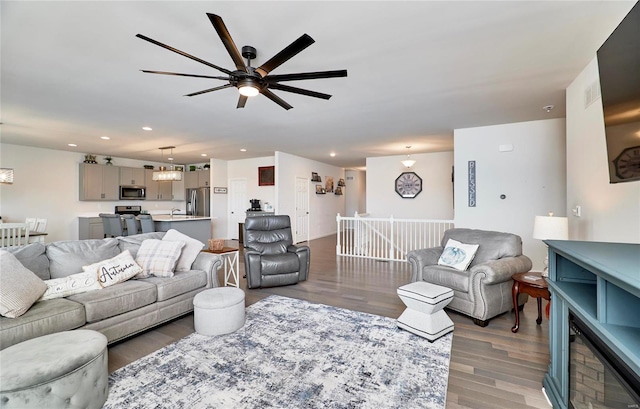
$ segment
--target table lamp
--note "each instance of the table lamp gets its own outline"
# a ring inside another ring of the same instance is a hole
[[[555,239],[560,240],[568,240],[568,217],[553,217],[553,212],[549,212],[549,216],[535,216],[533,232],[533,238],[541,240]],[[544,268],[542,274],[543,277],[548,277],[548,251],[544,263]]]

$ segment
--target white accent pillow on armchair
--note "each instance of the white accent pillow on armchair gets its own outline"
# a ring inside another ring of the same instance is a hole
[[[465,244],[452,239],[449,239],[446,244],[444,249],[438,261],[438,265],[442,265],[451,267],[461,271],[465,271],[472,261],[480,245]]]

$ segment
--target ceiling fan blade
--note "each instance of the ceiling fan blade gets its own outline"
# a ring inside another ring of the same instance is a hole
[[[211,67],[225,73],[226,74],[231,75],[231,71],[228,70],[211,63],[189,54],[162,43],[140,34],[138,34],[135,36],[151,43],[159,46],[186,57],[203,64]]]
[[[204,90],[184,95],[190,97],[202,94],[219,90],[231,87],[234,87],[230,84],[227,84],[220,86]]]
[[[173,72],[157,71],[146,70],[140,70],[145,73],[160,74],[166,75],[183,76],[190,77],[203,78],[216,79],[225,80],[229,80],[230,78],[229,77],[215,76],[198,75],[194,74],[177,73]]]
[[[265,88],[261,90],[261,94],[262,94],[285,109],[288,110],[294,107],[292,107],[292,106],[276,95],[269,90]]]
[[[302,51],[315,42],[308,34],[304,34],[269,60],[255,70],[263,77],[269,74],[269,72],[273,70],[297,54]]]
[[[247,101],[248,97],[240,94],[237,106],[237,108],[244,108]]]
[[[232,59],[237,69],[247,73],[247,68],[240,53],[237,48],[234,42],[221,17],[215,14],[207,13],[208,18],[216,30],[219,36]]]
[[[335,70],[333,71],[322,71],[318,72],[298,73],[291,74],[273,75],[269,75],[264,79],[269,82],[294,81],[298,80],[319,79],[341,77],[347,77],[347,70]]]
[[[295,93],[327,100],[331,98],[331,95],[326,94],[295,87],[279,84],[269,84],[269,88],[283,91]]]

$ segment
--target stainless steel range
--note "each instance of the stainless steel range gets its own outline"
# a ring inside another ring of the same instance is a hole
[[[141,206],[115,206],[115,210],[114,213],[117,214],[123,215],[124,214],[131,214],[135,216],[141,214]]]

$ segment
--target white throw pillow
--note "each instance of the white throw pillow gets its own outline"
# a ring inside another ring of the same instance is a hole
[[[151,274],[160,277],[173,277],[177,261],[181,254],[181,251],[185,244],[183,241],[166,241],[154,239],[148,239],[143,241],[137,253],[136,262],[142,267],[143,273],[136,277],[146,277]]]
[[[446,244],[445,248],[438,261],[438,265],[442,265],[451,267],[461,271],[465,271],[475,256],[479,245],[465,244],[452,239],[449,239]]]
[[[0,250],[0,315],[11,318],[15,318],[24,314],[39,298],[46,291],[47,287],[41,279],[36,274],[24,267],[18,259],[11,253],[5,250]]]
[[[87,266],[83,266],[83,271],[95,274],[99,283],[103,287],[107,287],[127,280],[142,272],[142,268],[138,265],[131,255],[129,250],[125,250],[117,256],[110,259],[98,262]]]
[[[46,280],[44,282],[48,288],[38,301],[60,298],[89,291],[102,289],[102,287],[98,281],[96,272],[83,272],[61,278]]]
[[[181,241],[185,243],[185,245],[182,249],[181,255],[178,260],[174,271],[187,271],[191,270],[191,266],[204,246],[203,243],[180,232],[174,229],[169,229],[162,240],[165,241]]]

